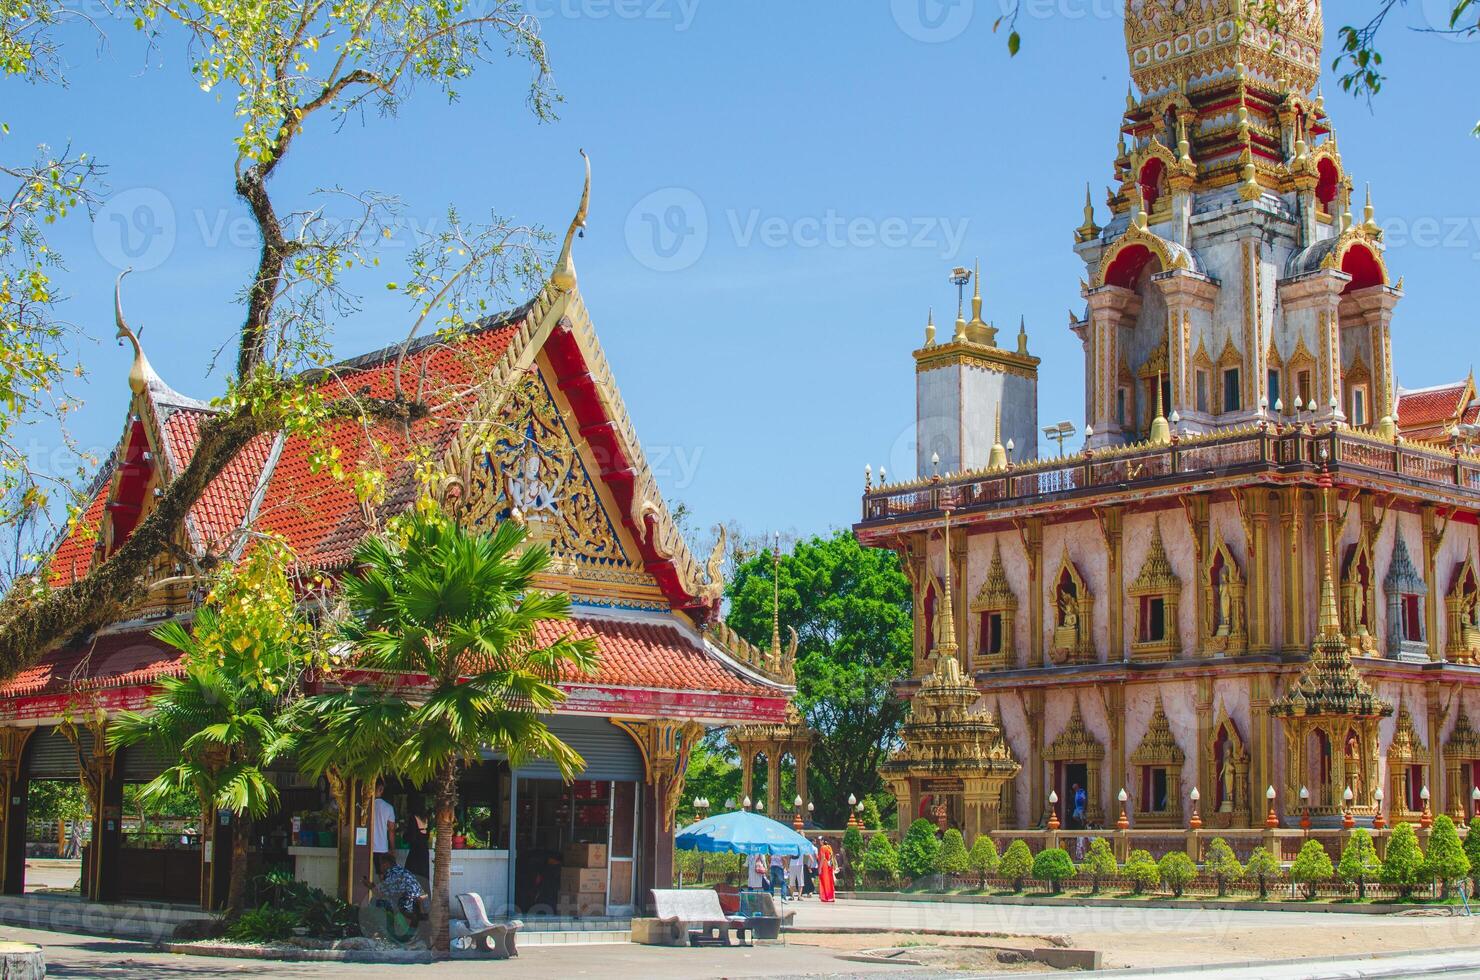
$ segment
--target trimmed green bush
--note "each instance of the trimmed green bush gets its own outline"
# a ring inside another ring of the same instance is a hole
[[[1227,887],[1230,882],[1240,879],[1244,873],[1244,869],[1229,844],[1222,837],[1212,839],[1205,860],[1205,871],[1215,878],[1218,897],[1226,897]]]
[[[876,882],[891,884],[898,878],[900,868],[898,853],[887,835],[883,833],[877,833],[870,840],[861,858],[861,867],[864,873]]]
[[[1107,840],[1097,837],[1092,840],[1086,857],[1080,868],[1080,873],[1089,878],[1091,886],[1091,894],[1098,894],[1103,881],[1115,875],[1119,869],[1113,853]]]
[[[1131,851],[1122,871],[1131,882],[1134,894],[1141,895],[1149,888],[1155,888],[1160,882],[1160,869],[1147,850],[1141,849]]]
[[[1480,879],[1480,814],[1472,818],[1468,826],[1468,831],[1463,843],[1463,849],[1470,862],[1470,872],[1473,877]]]
[[[994,841],[988,834],[980,834],[974,842],[968,856],[969,865],[971,870],[980,874],[984,877],[995,874],[1001,861]]]
[[[1012,880],[1014,892],[1021,892],[1026,879],[1033,871],[1033,858],[1027,843],[1020,838],[1012,841],[1002,858],[998,868],[998,876]]]
[[[1424,880],[1424,858],[1412,825],[1401,821],[1394,827],[1388,842],[1379,877],[1383,883],[1396,887],[1404,898],[1411,895],[1412,889]]]
[[[935,858],[940,848],[940,841],[936,835],[936,826],[930,821],[921,817],[911,824],[899,848],[900,867],[902,872],[913,879],[925,877],[933,872]]]
[[[937,852],[934,863],[934,871],[941,874],[962,874],[970,870],[969,857],[961,832],[955,828],[950,828],[943,835],[940,848]]]
[[[841,845],[847,868],[850,872],[858,869],[866,846],[866,842],[860,829],[855,826],[849,826],[845,831],[842,838]]]
[[[1075,868],[1071,858],[1063,848],[1048,848],[1039,852],[1033,860],[1031,872],[1033,879],[1048,883],[1051,894],[1056,894],[1060,891],[1062,882],[1074,876]]]
[[[1379,874],[1381,867],[1370,832],[1364,828],[1357,828],[1344,846],[1337,868],[1337,873],[1344,882],[1356,885],[1359,899],[1365,898],[1365,887],[1368,881],[1374,880]]]
[[[1244,869],[1243,877],[1255,880],[1258,886],[1260,900],[1266,900],[1268,896],[1268,887],[1271,882],[1277,882],[1283,875],[1283,869],[1280,862],[1263,846],[1258,846],[1251,852],[1250,859]]]
[[[1293,882],[1306,885],[1307,897],[1313,900],[1316,896],[1318,884],[1331,880],[1334,875],[1334,869],[1330,858],[1325,848],[1319,841],[1311,839],[1305,842],[1290,869],[1290,877]]]
[[[1471,865],[1465,853],[1452,818],[1443,814],[1434,817],[1425,867],[1425,877],[1438,882],[1440,886],[1440,900],[1447,899],[1452,882],[1468,876]]]
[[[1183,851],[1171,851],[1164,855],[1157,865],[1162,883],[1170,889],[1174,897],[1181,897],[1187,885],[1197,877],[1197,868],[1190,857]]]
[[[874,831],[882,830],[883,825],[882,816],[877,801],[871,796],[865,798],[863,814],[861,819],[866,829]]]

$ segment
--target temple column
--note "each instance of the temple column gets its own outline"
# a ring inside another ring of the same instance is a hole
[[[698,722],[669,719],[644,720],[612,718],[610,722],[630,734],[642,754],[646,779],[642,795],[642,858],[637,873],[640,895],[646,897],[649,889],[670,887],[673,877],[673,844],[676,810],[682,794],[689,756],[694,745],[703,737],[704,729]],[[773,785],[767,794],[774,800],[780,785]]]
[[[780,820],[781,788],[781,770],[778,746],[770,745],[767,752],[767,815],[774,819]]]
[[[1342,409],[1342,359],[1340,349],[1340,304],[1342,291],[1351,280],[1351,276],[1336,269],[1323,269],[1280,284],[1279,297],[1288,323],[1298,326],[1303,323],[1313,325],[1315,338],[1319,349],[1315,351],[1317,375],[1314,397],[1317,402],[1316,420],[1320,422],[1345,421]],[[1330,406],[1334,398],[1337,406],[1334,413]]]
[[[1029,574],[1029,624],[1030,644],[1028,660],[1028,667],[1044,667],[1044,586],[1042,573],[1043,563],[1043,526],[1041,518],[1031,517],[1022,524],[1022,534]]]
[[[807,803],[811,801],[809,793],[808,771],[810,760],[811,743],[809,742],[794,748],[793,755],[796,769],[795,782],[797,795],[802,798],[804,810]]]
[[[1395,308],[1402,294],[1392,287],[1384,285],[1375,285],[1346,294],[1341,301],[1341,321],[1349,329],[1360,329],[1368,331],[1371,356],[1371,416],[1365,421],[1370,424],[1389,416],[1396,418],[1396,408],[1393,402],[1395,383],[1392,366],[1391,343],[1391,325]]]
[[[1284,562],[1283,570],[1284,620],[1283,653],[1303,656],[1308,645],[1306,638],[1304,551],[1304,491],[1297,487],[1288,487],[1277,491],[1280,498],[1280,521],[1283,540]]]
[[[28,780],[24,765],[25,746],[34,728],[0,728],[0,894],[19,895],[24,893],[27,799]]]
[[[1197,656],[1208,655],[1204,644],[1211,630],[1207,620],[1207,612],[1212,600],[1212,589],[1207,566],[1209,559],[1209,502],[1207,496],[1196,494],[1182,498],[1185,514],[1193,540],[1195,575],[1193,594],[1195,602],[1195,626],[1196,648],[1192,653]]]
[[[1437,557],[1447,524],[1441,530],[1437,521],[1437,507],[1426,503],[1421,509],[1421,521],[1423,548],[1423,574],[1427,590],[1424,602],[1424,611],[1429,658],[1433,663],[1443,660],[1443,647],[1440,641],[1438,611],[1445,599],[1440,589],[1437,562]]]
[[[1192,322],[1193,311],[1211,317],[1219,286],[1187,269],[1175,269],[1152,280],[1164,300],[1167,311],[1167,331],[1170,403],[1164,406],[1164,414],[1169,417],[1176,411],[1184,420],[1206,423],[1210,420],[1210,414],[1196,412],[1192,373],[1190,366]]]
[[[1112,797],[1126,786],[1128,750],[1125,733],[1125,714],[1126,690],[1124,682],[1118,681],[1109,684],[1105,689],[1105,705],[1108,719],[1110,765],[1109,780]]]
[[[1446,812],[1445,747],[1442,735],[1446,714],[1443,708],[1441,688],[1438,681],[1428,681],[1425,686],[1428,712],[1428,737],[1430,761],[1426,778],[1430,793],[1430,813],[1437,814]]]
[[[748,798],[753,799],[753,782],[755,749],[748,742],[736,747],[740,748],[742,777],[741,784],[741,797],[737,804]]]
[[[1029,777],[1029,805],[1027,827],[1035,826],[1046,809],[1046,769],[1042,758],[1045,741],[1045,694],[1040,688],[1033,688],[1023,693],[1023,703],[1029,731],[1030,749],[1026,760]]]
[[[1272,674],[1258,674],[1250,676],[1250,746],[1249,813],[1251,826],[1259,826],[1262,822],[1267,808],[1264,794],[1267,787],[1272,785],[1274,780],[1273,739],[1273,724],[1269,709],[1272,695]]]
[[[1107,579],[1108,643],[1106,662],[1113,663],[1125,661],[1129,655],[1124,636],[1124,614],[1125,600],[1122,552],[1123,530],[1123,507],[1112,505],[1096,511],[1106,548]]]
[[[1118,286],[1106,285],[1088,291],[1089,321],[1087,332],[1090,338],[1089,377],[1090,404],[1088,414],[1095,433],[1086,443],[1094,449],[1121,444],[1123,434],[1116,413],[1116,392],[1118,388],[1120,355],[1119,334],[1123,326],[1134,325],[1141,309],[1141,298],[1132,291]]]
[[[1213,689],[1212,677],[1204,673],[1195,678],[1195,706],[1197,721],[1197,743],[1196,747],[1198,786],[1213,788],[1216,775],[1213,770],[1213,762],[1211,752],[1212,728],[1213,721],[1212,712]]]
[[[82,896],[88,899],[103,902],[116,901],[119,897],[121,881],[120,855],[122,848],[122,801],[123,781],[116,754],[109,751],[106,744],[106,722],[87,725],[93,737],[91,746],[85,750],[78,748],[82,767],[81,778],[90,805],[93,832],[82,874]]]
[[[1273,649],[1270,620],[1271,598],[1269,553],[1270,548],[1269,508],[1270,495],[1256,490],[1240,498],[1240,508],[1243,513],[1248,557],[1250,587],[1247,598],[1251,653],[1267,653]]]

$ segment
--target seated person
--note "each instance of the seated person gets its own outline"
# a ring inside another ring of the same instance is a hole
[[[424,918],[420,904],[427,895],[418,879],[404,868],[398,865],[391,854],[379,853],[374,856],[378,880],[372,882],[366,879],[365,884],[370,891],[370,906],[384,914],[384,935],[398,942],[407,942],[414,938],[418,927]]]

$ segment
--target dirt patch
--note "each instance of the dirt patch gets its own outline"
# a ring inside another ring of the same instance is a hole
[[[861,950],[860,953],[878,960],[890,960],[905,965],[915,965],[949,970],[1036,973],[1054,972],[1051,967],[1033,960],[1028,951],[962,942],[955,943],[912,945]]]

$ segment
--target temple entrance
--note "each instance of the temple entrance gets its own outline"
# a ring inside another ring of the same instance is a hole
[[[569,785],[557,779],[518,779],[514,857],[514,905],[522,915],[593,916],[631,914],[634,906],[638,784],[634,781],[577,780]]]
[[[1055,762],[1055,788],[1059,797],[1058,811],[1061,824],[1065,829],[1085,829],[1088,825],[1089,806],[1088,789],[1088,766],[1086,762]]]

